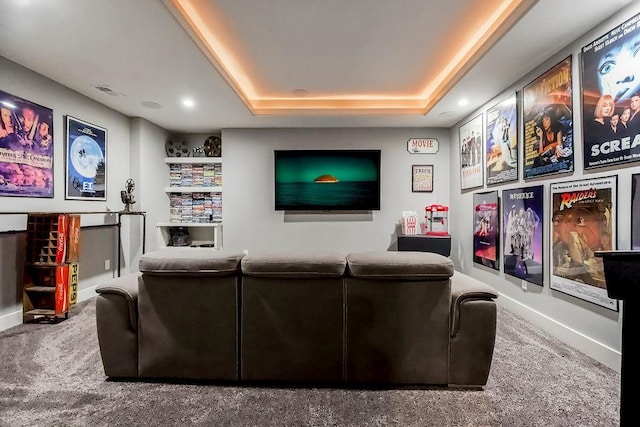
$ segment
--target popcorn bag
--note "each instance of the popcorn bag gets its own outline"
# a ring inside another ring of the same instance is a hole
[[[418,217],[415,211],[403,211],[402,228],[402,234],[407,235],[417,235],[417,227]]]

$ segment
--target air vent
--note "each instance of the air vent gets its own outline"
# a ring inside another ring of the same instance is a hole
[[[113,89],[106,85],[99,85],[94,87],[96,88],[96,89],[108,95],[113,96],[121,96],[124,94],[114,91]]]

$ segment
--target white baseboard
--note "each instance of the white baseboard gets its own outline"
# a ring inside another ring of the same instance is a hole
[[[550,335],[586,354],[601,363],[618,372],[621,370],[621,353],[614,349],[594,340],[575,330],[527,306],[504,294],[499,293],[500,297],[495,301],[502,306],[512,312],[527,320]]]
[[[23,316],[22,307],[19,307],[16,311],[0,316],[0,331],[3,331],[12,327],[19,325],[23,323]],[[95,291],[97,285],[82,289],[78,293],[78,297],[77,302],[81,302],[92,298],[97,295]]]

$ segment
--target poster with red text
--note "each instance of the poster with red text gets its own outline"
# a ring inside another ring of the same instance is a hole
[[[617,187],[617,176],[550,184],[551,198],[551,271],[550,288],[613,310],[618,311],[617,300],[610,299],[607,294],[602,258],[594,256],[595,251],[608,251],[616,249]]]

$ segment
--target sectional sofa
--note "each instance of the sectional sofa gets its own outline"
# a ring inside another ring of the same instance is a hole
[[[457,385],[481,387],[486,384],[491,365],[496,329],[496,291],[491,287],[454,270],[451,260],[439,254],[420,252],[361,252],[346,254],[331,252],[252,252],[248,254],[202,249],[175,248],[144,254],[139,265],[139,272],[109,281],[97,288],[96,312],[98,337],[105,375],[116,378],[153,378],[278,383],[320,383],[338,385]]]

